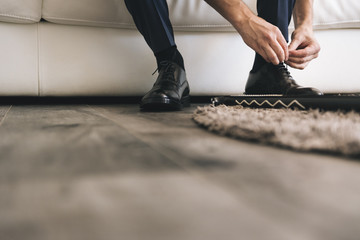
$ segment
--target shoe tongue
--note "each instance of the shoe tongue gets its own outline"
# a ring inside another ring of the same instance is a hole
[[[163,61],[160,63],[159,70],[160,71],[164,69],[166,71],[175,65],[173,64],[175,63],[168,61]]]

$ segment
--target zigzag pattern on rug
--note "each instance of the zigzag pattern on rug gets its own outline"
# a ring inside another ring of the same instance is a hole
[[[286,108],[290,108],[295,106],[292,105],[295,105],[301,109],[305,110],[306,108],[301,103],[296,100],[291,101],[289,104],[285,104],[283,101],[279,100],[272,104],[270,101],[266,100],[265,100],[260,103],[256,100],[252,100],[249,104],[249,102],[245,100],[242,100],[240,103],[237,99],[235,102],[239,105],[246,107],[249,107],[255,104],[260,107],[261,107],[266,104],[274,108],[279,106],[280,105]]]

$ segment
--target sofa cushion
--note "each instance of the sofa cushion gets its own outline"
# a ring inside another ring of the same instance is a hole
[[[360,28],[360,0],[314,0],[314,25],[315,29],[320,29],[343,28]]]
[[[84,25],[93,26],[109,27],[130,28],[134,28],[133,20],[126,8],[124,0],[61,0],[43,0],[43,18],[50,22],[64,24]],[[223,18],[205,2],[201,0],[167,0],[173,25],[175,29],[180,30],[229,30],[233,30],[230,24]],[[255,10],[256,4],[254,0],[244,0]]]
[[[54,23],[95,26],[127,28],[134,27],[131,17],[127,11],[123,0],[43,0],[43,18]],[[202,0],[168,0],[169,7],[174,29],[181,30],[228,31],[234,31],[230,24]],[[360,0],[314,0],[314,25],[315,29],[348,28],[360,28]],[[256,5],[256,0],[246,0],[244,1],[255,13]]]
[[[127,11],[125,4],[123,0],[49,0],[43,0],[43,10],[42,17],[46,20],[50,22],[63,24],[92,26],[111,27],[127,27],[132,26],[131,17]]]
[[[39,22],[41,18],[42,0],[0,0],[0,21],[4,22],[17,23],[30,23]]]

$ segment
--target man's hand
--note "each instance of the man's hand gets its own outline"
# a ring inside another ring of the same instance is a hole
[[[295,26],[295,30],[292,35],[292,40],[289,46],[289,59],[285,62],[290,66],[299,69],[304,69],[308,65],[310,61],[318,57],[320,49],[320,45],[316,40],[313,33],[312,23],[313,15],[312,11],[313,7],[313,0],[297,0],[294,9],[293,14]]]
[[[312,10],[313,0],[297,0],[294,7],[294,20],[296,29],[292,36],[292,41],[289,48],[279,29],[273,25],[255,15],[246,5],[242,0],[204,0],[229,21],[239,33],[246,44],[262,56],[267,61],[276,65],[284,61],[290,66],[299,69],[303,69],[308,65],[310,61],[317,57],[320,50],[320,47],[313,34],[312,29]]]
[[[287,43],[280,30],[275,26],[271,24],[259,17],[252,15],[247,22],[244,23],[237,29],[246,44],[254,50],[259,54],[267,61],[277,65],[281,62],[283,62],[288,59],[289,53]]]
[[[292,34],[292,40],[289,46],[289,57],[286,64],[294,68],[300,69],[304,69],[308,65],[310,61],[318,57],[320,50],[320,46],[313,34],[312,30],[308,30],[300,27],[295,30]]]
[[[255,15],[246,5],[242,0],[204,0],[229,21],[240,34],[246,44],[262,56],[267,61],[276,65],[288,59],[288,47],[286,41],[277,27],[269,23],[263,19]]]

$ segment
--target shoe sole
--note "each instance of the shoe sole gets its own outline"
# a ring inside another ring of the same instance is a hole
[[[144,111],[176,111],[181,110],[185,107],[190,107],[190,96],[184,96],[181,100],[181,102],[166,98],[157,98],[149,99],[145,102],[141,102],[140,105],[140,109]]]

